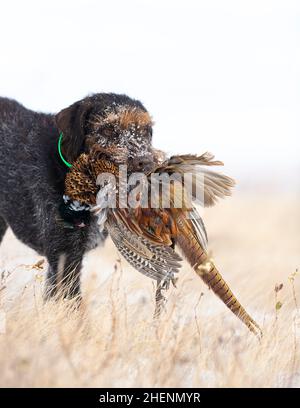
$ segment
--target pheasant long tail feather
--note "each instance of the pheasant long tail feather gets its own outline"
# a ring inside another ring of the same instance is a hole
[[[248,328],[250,331],[259,336],[263,333],[258,325],[246,311],[237,299],[213,263],[209,258],[205,250],[201,247],[192,227],[188,220],[181,219],[180,225],[183,221],[190,230],[190,234],[188,235],[184,232],[179,234],[176,240],[188,261],[195,271],[208,286],[224,303]]]
[[[207,262],[201,265],[195,265],[194,268],[195,271],[202,279],[224,303],[243,323],[247,326],[249,330],[257,335],[261,335],[261,330],[257,323],[253,319],[246,311],[235,296],[231,290],[229,286],[223,278],[215,266],[211,261],[207,260]]]

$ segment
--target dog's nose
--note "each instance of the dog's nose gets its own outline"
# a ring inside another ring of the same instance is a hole
[[[147,156],[143,156],[136,159],[136,163],[135,167],[136,171],[149,172],[153,169],[154,165],[154,163],[153,156],[151,155]]]

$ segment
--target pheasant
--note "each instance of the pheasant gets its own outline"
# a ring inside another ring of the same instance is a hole
[[[112,190],[116,191],[117,202],[122,189],[118,164],[122,162],[122,151],[118,149],[104,149],[97,146],[88,154],[81,154],[66,177],[65,186],[65,194],[72,200],[81,205],[89,205],[92,213],[97,214],[100,228],[107,228],[112,240],[119,251],[134,268],[157,281],[155,316],[160,314],[164,298],[161,291],[168,288],[171,281],[175,285],[175,277],[180,269],[182,258],[175,250],[177,246],[197,274],[237,317],[256,335],[261,335],[261,329],[239,302],[219,272],[207,253],[207,237],[204,224],[193,203],[208,206],[214,205],[218,199],[229,195],[234,182],[231,178],[210,170],[209,167],[223,165],[221,161],[214,161],[212,154],[174,156],[153,165],[153,169],[146,175],[146,188],[136,194],[137,204],[134,208],[128,207],[122,208],[117,204],[115,208],[110,208],[107,204],[107,196]],[[109,173],[116,177],[116,184],[105,183],[101,186],[97,185],[97,177],[105,173]],[[159,176],[163,174],[174,176],[172,182],[158,180],[158,188],[153,188],[155,181],[152,175]],[[170,206],[166,208],[162,204],[163,198],[162,191],[167,191]],[[191,174],[190,197],[186,191],[188,186],[185,176]],[[146,196],[147,206],[141,205],[143,196]],[[158,205],[152,207],[153,197]],[[181,198],[181,207],[175,205]],[[203,195],[196,194],[200,190]]]

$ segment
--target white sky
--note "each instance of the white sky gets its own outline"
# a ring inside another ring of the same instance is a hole
[[[0,95],[13,97],[32,109],[55,112],[90,93],[106,91],[124,93],[141,100],[155,119],[154,144],[171,153],[181,153],[211,151],[226,164],[226,170],[243,184],[254,183],[264,174],[266,178],[273,177],[285,183],[287,179],[292,188],[298,188],[300,165],[299,151],[300,75],[300,2],[284,0],[219,1],[179,0],[127,0],[19,1],[11,0],[0,4]]]

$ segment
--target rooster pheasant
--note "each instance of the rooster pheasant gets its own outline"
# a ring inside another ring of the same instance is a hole
[[[191,197],[195,203],[207,206],[214,205],[218,198],[230,195],[230,191],[234,184],[233,180],[228,177],[210,170],[210,166],[223,164],[207,153],[200,156],[192,155],[174,156],[154,164],[152,169],[147,175],[147,189],[137,193],[138,203],[134,208],[122,208],[118,205],[114,208],[108,208],[107,203],[107,194],[112,190],[116,190],[118,196],[120,190],[118,162],[122,162],[122,150],[115,148],[111,150],[97,146],[88,154],[81,154],[66,177],[65,186],[65,193],[68,199],[79,205],[88,205],[93,213],[98,215],[99,228],[106,228],[118,250],[131,265],[139,271],[157,281],[156,304],[156,316],[160,313],[164,298],[161,291],[168,288],[170,282],[175,283],[175,277],[180,268],[182,258],[174,251],[177,245],[180,249],[184,256],[195,271],[209,287],[224,303],[248,328],[252,332],[259,335],[261,331],[258,325],[246,311],[237,299],[209,257],[207,251],[207,236],[203,222],[191,200],[186,193],[184,174],[192,174]],[[163,181],[159,181],[159,188],[152,191],[153,183],[153,174],[157,175],[166,174],[170,176],[175,175],[173,182],[165,186]],[[97,185],[97,176],[108,172],[116,177],[116,185],[108,183],[101,186]],[[169,195],[169,207],[165,208],[162,204],[163,199],[161,187],[166,187]],[[152,208],[149,196],[149,190],[158,203],[157,208]],[[141,206],[141,197],[147,193],[147,206]],[[177,209],[176,200],[181,199],[181,206]],[[195,193],[200,190],[204,193],[200,197]]]

